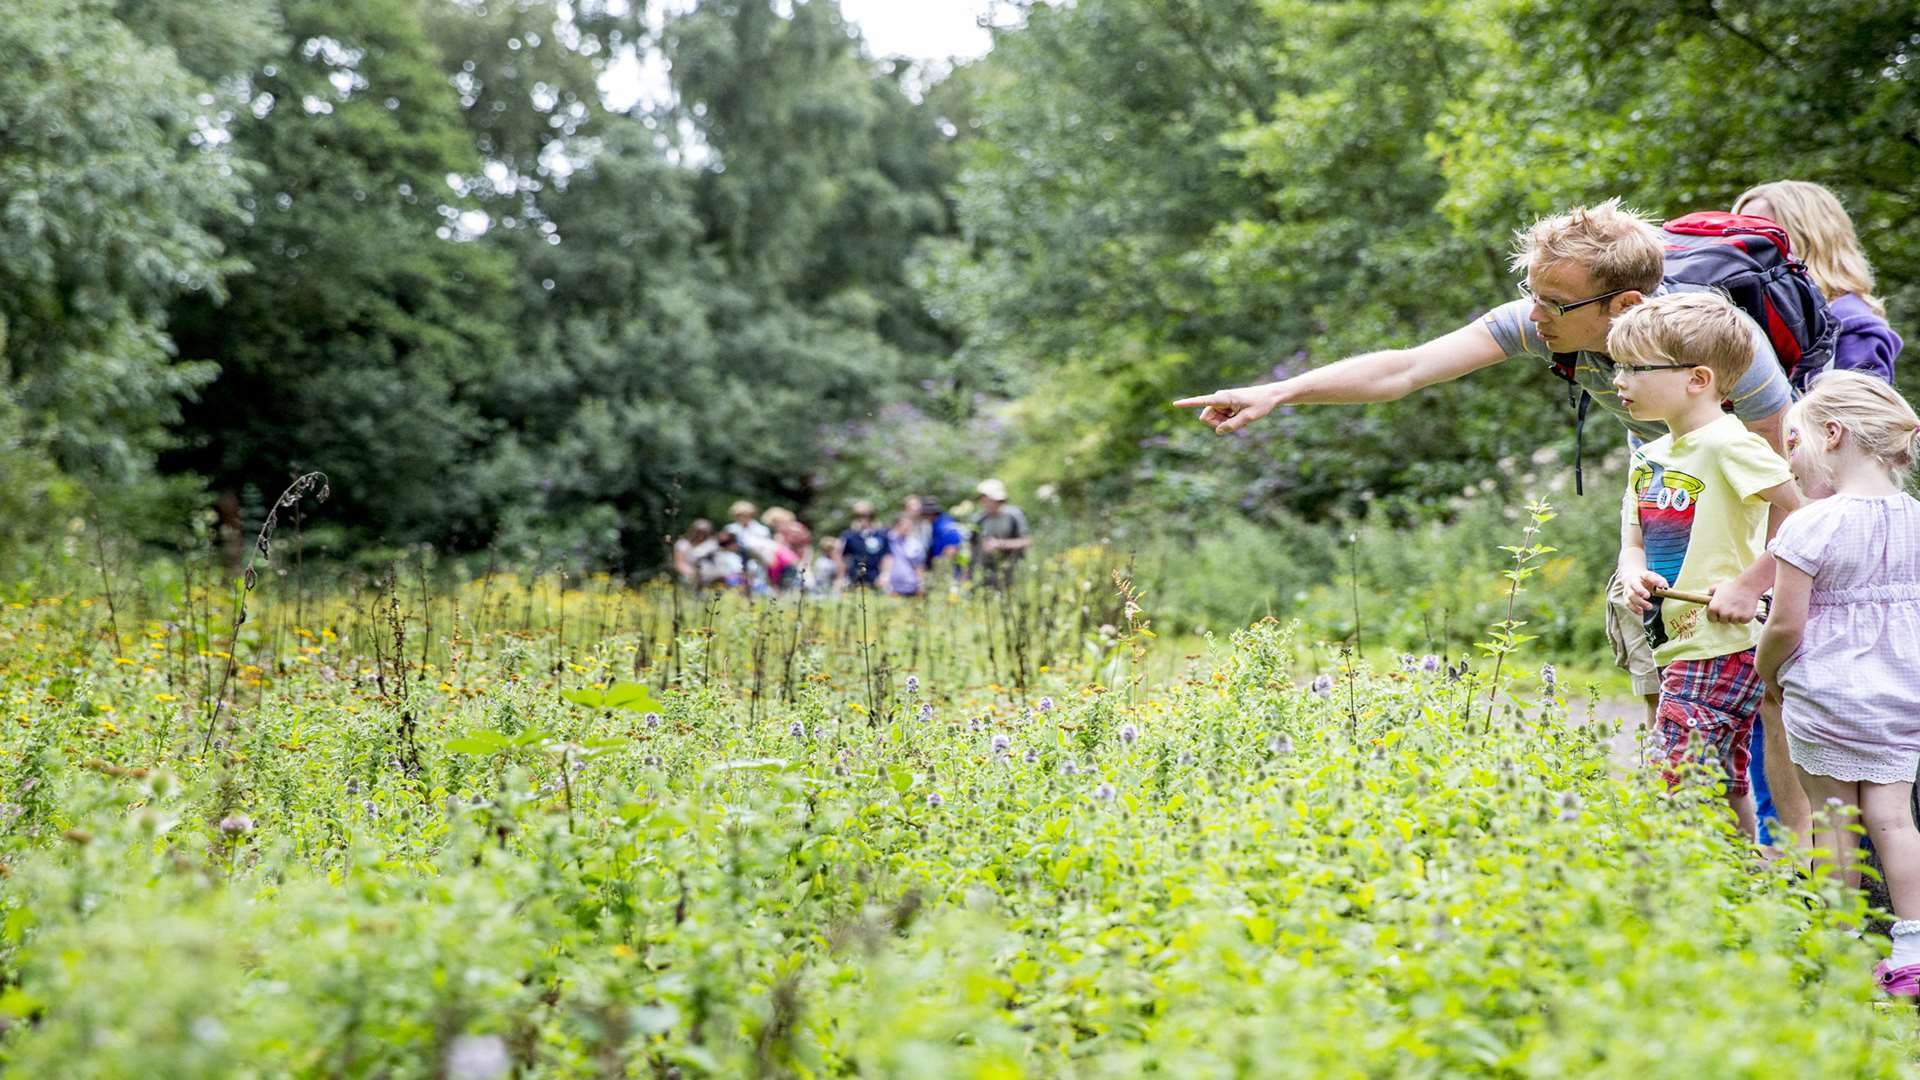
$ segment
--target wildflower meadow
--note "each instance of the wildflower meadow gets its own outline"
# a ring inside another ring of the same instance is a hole
[[[0,773],[0,1067],[17,1076],[571,1077],[576,1076],[1715,1076],[1892,1075],[1913,1059],[1913,1017],[1873,1001],[1863,899],[1759,857],[1705,788],[1674,792],[1618,755],[1616,736],[1524,642],[1525,587],[1489,578],[1516,606],[1476,656],[1381,657],[1315,641],[1312,627],[1265,619],[1231,633],[1165,641],[1118,557],[1085,548],[1043,560],[1017,590],[765,600],[499,571],[449,581],[393,570],[319,589],[267,562],[254,591],[183,561],[130,580],[13,597],[0,608],[6,715]]]

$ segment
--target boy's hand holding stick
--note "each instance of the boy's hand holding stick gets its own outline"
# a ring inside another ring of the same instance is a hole
[[[1651,596],[1659,598],[1668,599],[1705,606],[1711,603],[1712,597],[1709,593],[1686,591],[1667,588],[1653,588],[1649,590]],[[1760,607],[1756,620],[1764,623],[1771,607],[1771,596],[1761,596]]]

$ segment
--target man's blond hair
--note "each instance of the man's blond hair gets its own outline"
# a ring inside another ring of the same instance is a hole
[[[1644,215],[1622,206],[1617,197],[1591,207],[1575,207],[1565,213],[1542,218],[1526,229],[1516,231],[1511,269],[1524,274],[1532,267],[1571,263],[1584,267],[1602,293],[1633,289],[1650,295],[1660,284],[1664,273],[1664,248],[1660,230]]]
[[[1724,394],[1746,373],[1756,350],[1749,320],[1725,297],[1714,292],[1688,292],[1655,297],[1633,307],[1613,321],[1607,340],[1607,352],[1614,360],[1640,364],[1671,363],[1704,366],[1714,372],[1716,388]]]

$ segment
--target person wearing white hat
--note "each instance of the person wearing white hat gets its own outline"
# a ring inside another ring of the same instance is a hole
[[[1033,540],[1024,512],[1009,504],[1007,487],[997,478],[987,478],[976,489],[981,505],[981,512],[974,524],[972,561],[980,583],[990,588],[1004,588],[1010,584],[1017,564]]]

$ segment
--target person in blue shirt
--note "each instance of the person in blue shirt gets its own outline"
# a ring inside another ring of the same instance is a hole
[[[944,557],[952,556],[956,558],[967,542],[966,533],[944,509],[943,505],[936,496],[922,495],[917,497],[920,516],[927,527],[925,564],[930,570]]]
[[[852,505],[852,523],[842,534],[836,560],[840,579],[853,588],[873,588],[879,583],[881,563],[890,550],[887,531],[875,525],[875,509],[870,501],[860,500]]]

